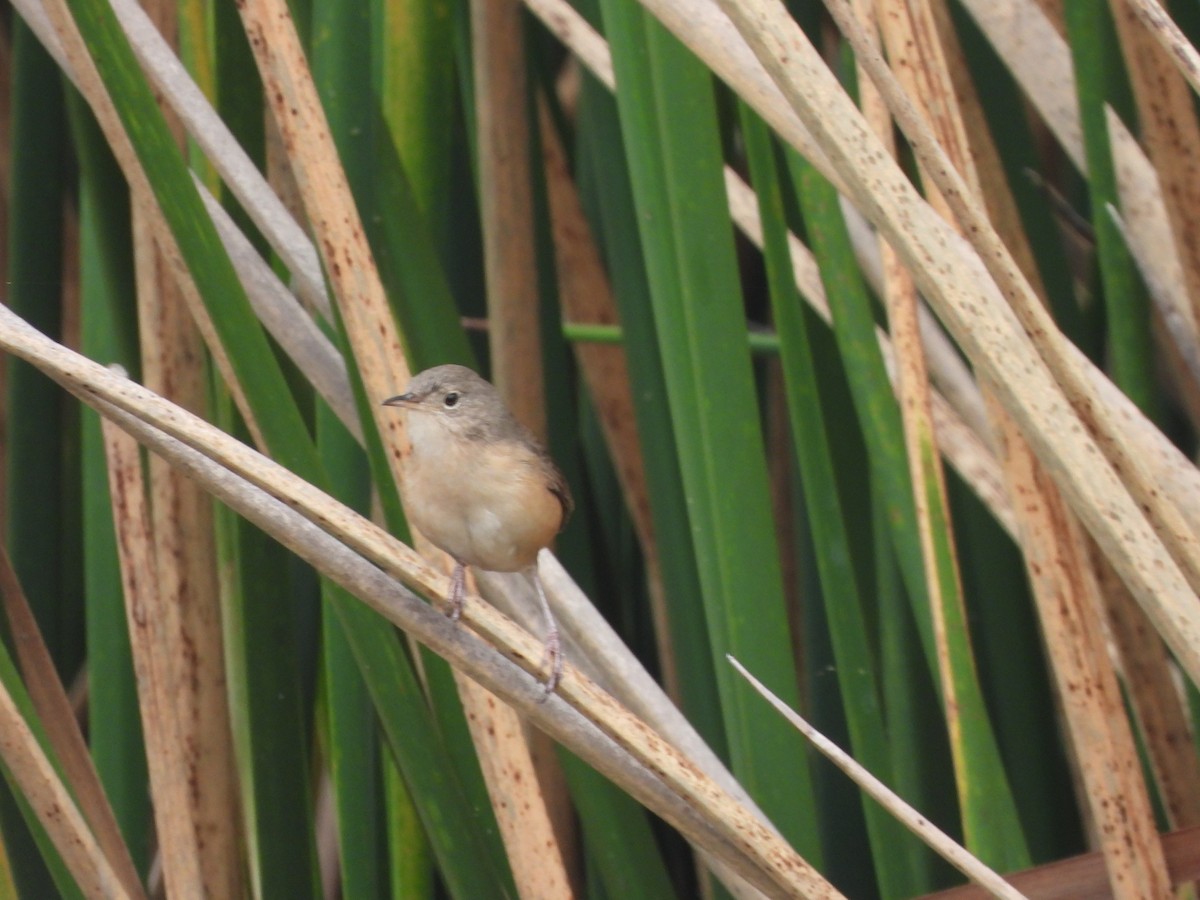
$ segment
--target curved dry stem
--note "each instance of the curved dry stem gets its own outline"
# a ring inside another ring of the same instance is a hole
[[[467,672],[585,759],[608,772],[609,760],[596,760],[592,749],[564,732],[562,722],[543,713],[570,707],[650,770],[678,798],[705,817],[707,824],[704,834],[646,793],[645,786],[624,787],[754,884],[815,896],[833,896],[837,893],[769,827],[655,732],[570,664],[557,691],[545,705],[539,681],[542,644],[486,603],[468,601],[461,621],[527,674],[500,683],[493,674],[499,661],[490,653],[488,670],[463,651],[463,631],[408,593],[400,603],[393,578],[431,597],[446,599],[450,582],[406,545],[287,470],[195,416],[37,333],[8,309],[0,308],[0,347],[29,362],[106,414],[123,413],[159,430],[233,472],[258,490],[250,503],[227,491],[218,496],[300,554],[306,550],[259,519],[264,503],[275,509],[282,504],[301,514],[310,540],[331,541],[338,551],[365,558],[385,581],[354,567],[349,575],[344,565],[325,560],[318,567],[400,627]]]

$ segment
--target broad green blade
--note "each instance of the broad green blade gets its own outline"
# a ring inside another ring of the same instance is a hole
[[[1121,117],[1131,129],[1137,127],[1126,112],[1130,106],[1121,53],[1107,6],[1082,0],[1067,0],[1064,9],[1071,49],[1087,165],[1087,179],[1093,213],[1092,219],[1107,326],[1108,367],[1115,384],[1152,418],[1161,419],[1162,403],[1154,378],[1155,353],[1150,328],[1149,302],[1131,255],[1108,208],[1119,208],[1114,160],[1109,140],[1106,109],[1111,105],[1126,114]]]
[[[677,460],[677,445],[671,421],[662,412],[666,405],[666,391],[637,226],[637,217],[615,104],[611,96],[592,80],[585,80],[582,105],[579,168],[583,202],[588,206],[607,260],[624,332],[638,428],[663,585],[668,602],[667,638],[676,650],[672,662],[677,674],[681,707],[699,733],[723,758],[727,756],[714,661],[707,650],[709,642],[691,531],[686,517],[686,500]]]
[[[789,163],[834,320],[835,331],[870,456],[872,477],[877,482],[891,528],[891,539],[921,634],[931,673],[939,673],[925,582],[925,574],[900,414],[879,350],[871,306],[848,236],[835,189],[806,161],[789,151]],[[947,522],[935,520],[935,536],[942,539],[938,577],[943,583],[946,644],[959,723],[951,735],[959,768],[955,773],[968,848],[988,864],[1004,872],[1029,866],[1029,855],[1016,808],[977,677],[969,633],[962,618],[962,606],[950,566]],[[937,464],[931,454],[921,462],[927,467]],[[930,509],[936,512],[942,507],[931,500]]]
[[[67,496],[67,454],[72,438],[68,422],[70,405],[59,388],[28,364],[6,357],[4,459],[6,546],[46,641],[60,671],[74,672],[81,648],[72,644],[83,618],[78,594],[65,576],[78,568],[79,554],[72,555],[64,533],[64,515],[75,503]],[[11,181],[7,197],[8,229],[6,304],[36,328],[56,338],[60,334],[63,298],[63,211],[66,135],[61,77],[56,66],[21,19],[12,20],[11,99]],[[13,879],[24,896],[52,896],[56,888],[74,892],[70,878],[25,801],[4,789],[0,802],[0,822]],[[15,697],[21,687],[14,673],[6,683]]]
[[[447,113],[458,101],[456,94],[454,54],[453,3],[447,0],[376,0],[376,35],[381,46],[377,61],[380,106],[387,136],[386,144],[392,145],[401,169],[408,174],[412,188],[412,205],[427,226],[434,247],[442,247],[451,241],[449,198],[453,173],[453,149],[455,117]],[[404,228],[405,212],[393,208],[384,224],[394,218]],[[440,256],[431,256],[429,262],[440,261]],[[422,256],[413,252],[416,262]]]
[[[805,309],[795,285],[788,246],[782,194],[770,134],[764,122],[744,105],[740,105],[740,118],[763,227],[767,273],[775,321],[781,340],[781,357],[796,454],[804,485],[804,493],[846,719],[854,757],[878,778],[893,786],[889,737],[883,718],[877,669],[854,560],[855,550],[838,492],[835,453],[823,419],[818,376],[810,348]],[[927,887],[919,882],[921,846],[891,814],[864,796],[863,802],[880,896],[908,898]]]
[[[6,545],[59,671],[72,673],[82,657],[82,615],[76,578],[80,570],[75,533],[66,533],[68,511],[75,505],[67,493],[75,475],[66,470],[74,438],[74,406],[54,383],[25,363],[7,357],[6,410]],[[24,24],[20,19],[13,23],[13,66],[11,190],[8,196],[8,282],[5,286],[5,304],[37,329],[55,338],[60,337],[63,317],[63,216],[67,136],[61,77],[53,61]]]
[[[311,739],[302,692],[300,648],[296,618],[301,605],[312,606],[311,575],[307,591],[281,574],[288,568],[288,552],[250,524],[219,507],[218,516],[219,551],[227,577],[223,590],[227,665],[230,671],[232,723],[243,789],[250,871],[257,895],[315,899],[321,893],[313,829],[313,805],[308,761]]]
[[[89,695],[88,740],[96,768],[135,863],[142,872],[148,867],[152,817],[144,745],[119,566],[107,469],[98,413],[84,408],[82,418],[83,529]],[[135,378],[137,373],[136,314],[128,196],[120,172],[90,113],[77,97],[71,103],[73,139],[80,163],[80,237],[82,352],[90,358],[123,365]]]
[[[667,413],[673,426],[695,550],[733,770],[770,819],[807,859],[819,864],[820,846],[813,824],[813,805],[802,741],[781,721],[761,715],[761,705],[722,661],[727,653],[747,662],[787,703],[796,704],[798,697],[750,358],[744,339],[744,309],[723,182],[723,166],[711,77],[701,64],[640,7],[623,0],[601,3],[618,82],[624,86],[618,101],[667,392]]]

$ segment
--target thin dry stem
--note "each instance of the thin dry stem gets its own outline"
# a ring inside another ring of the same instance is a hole
[[[821,752],[850,777],[866,793],[878,802],[937,853],[974,881],[987,889],[993,896],[1016,900],[1025,897],[998,874],[940,830],[855,760],[785,704],[732,657],[728,657],[729,662],[762,696]]]

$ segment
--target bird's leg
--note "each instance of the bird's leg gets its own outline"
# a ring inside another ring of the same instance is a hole
[[[549,667],[549,674],[544,684],[544,699],[554,692],[561,678],[563,670],[563,660],[559,630],[542,585],[536,561],[526,572],[527,578],[533,583],[547,628],[544,640],[544,655],[543,662]]]
[[[465,576],[465,565],[456,559],[455,564],[451,577],[451,589],[448,604],[447,614],[452,620],[457,622],[461,616],[464,604]]]

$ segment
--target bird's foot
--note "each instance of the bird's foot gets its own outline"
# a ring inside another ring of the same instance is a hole
[[[563,658],[559,633],[556,627],[547,633],[544,642],[544,649],[542,666],[550,671],[543,684],[543,695],[540,701],[544,702],[550,695],[554,693],[561,679],[563,671]]]
[[[556,689],[563,673],[563,657],[559,630],[546,596],[535,564],[524,573],[535,591],[547,628],[544,643],[543,664],[550,672],[543,684],[544,692],[540,702],[545,701]]]
[[[461,617],[464,604],[465,582],[465,565],[456,561],[451,577],[451,589],[445,614],[453,621],[457,622]]]

